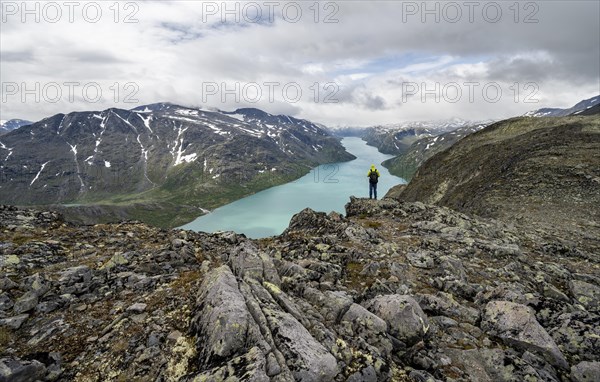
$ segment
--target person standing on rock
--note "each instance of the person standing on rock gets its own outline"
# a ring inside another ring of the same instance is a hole
[[[377,187],[378,179],[380,175],[379,171],[376,169],[375,165],[371,165],[371,167],[369,171],[367,176],[369,179],[369,197],[370,199],[374,197],[374,199],[377,199]]]

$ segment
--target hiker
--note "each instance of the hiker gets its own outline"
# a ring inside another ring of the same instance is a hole
[[[371,167],[368,173],[369,183],[369,199],[373,198],[377,199],[377,187],[378,179],[380,175],[379,171],[376,169],[375,165],[371,165]]]

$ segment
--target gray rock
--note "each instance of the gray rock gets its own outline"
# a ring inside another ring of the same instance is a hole
[[[387,333],[387,325],[385,321],[376,315],[370,312],[360,305],[353,303],[348,309],[342,318],[340,322],[347,322],[353,326],[355,335],[356,334],[360,333],[361,329],[369,330],[374,333]]]
[[[12,308],[14,304],[13,302],[10,298],[6,293],[2,293],[1,295],[0,293],[0,311],[6,311]]]
[[[349,225],[344,231],[344,233],[348,239],[354,241],[359,242],[363,242],[369,240],[369,235],[368,233],[363,227],[355,225]]]
[[[46,372],[46,367],[40,362],[35,360],[31,361],[26,361],[15,358],[2,358],[0,361],[0,382],[32,382],[44,379]]]
[[[470,376],[470,380],[481,382],[495,382],[500,381],[504,382],[519,380],[511,374],[512,366],[505,366],[504,361],[505,355],[503,351],[498,349],[474,349],[468,350],[448,348],[444,351],[451,359],[453,365],[455,365],[467,375]]]
[[[46,314],[56,310],[57,309],[62,305],[61,301],[58,299],[56,300],[40,302],[36,307],[36,312],[42,313]]]
[[[279,286],[281,285],[281,281],[271,258],[264,254],[259,252],[255,245],[248,242],[245,242],[236,246],[229,255],[229,262],[235,275],[242,278],[246,276],[261,281],[265,281]]]
[[[18,284],[14,282],[10,279],[7,277],[4,277],[0,278],[0,290],[4,290],[7,291],[18,287]]]
[[[44,276],[39,273],[35,273],[34,275],[28,277],[23,280],[23,284],[25,285],[25,290],[34,292],[39,297],[43,296],[51,287],[50,283]]]
[[[75,266],[62,271],[59,279],[59,283],[63,286],[69,286],[79,282],[89,283],[92,277],[91,269],[87,266]]]
[[[534,294],[528,292],[522,284],[518,283],[503,283],[490,290],[480,291],[477,295],[475,301],[479,305],[483,305],[491,301],[496,300],[509,301],[521,304],[527,305],[539,303],[539,299],[536,298]]]
[[[392,353],[393,349],[392,343],[388,338],[386,334],[388,328],[386,322],[382,319],[369,311],[362,306],[357,304],[352,304],[342,318],[340,322],[341,327],[340,332],[346,334],[351,337],[359,337],[379,350],[382,355],[388,355]]]
[[[169,334],[166,339],[169,342],[176,342],[182,335],[183,334],[179,331],[175,330],[170,333]]]
[[[346,382],[377,382],[377,375],[375,370],[372,365],[371,367],[370,365],[365,368],[349,376]]]
[[[149,336],[148,337],[146,344],[147,347],[151,347],[160,346],[161,343],[164,338],[164,334],[163,333],[151,332]]]
[[[29,314],[22,314],[17,316],[0,319],[0,327],[7,327],[11,329],[15,330],[19,329],[24,322],[29,318]]]
[[[14,302],[13,311],[17,314],[24,313],[33,310],[37,306],[38,302],[38,296],[36,292],[32,291],[26,293]]]
[[[461,261],[455,257],[449,256],[442,256],[440,259],[440,269],[448,276],[450,276],[462,282],[467,282],[466,271]]]
[[[196,313],[192,321],[192,330],[197,336],[197,346],[201,362],[206,365],[210,365],[216,360],[220,360],[243,352],[257,342],[260,331],[254,322],[246,306],[245,300],[239,290],[237,280],[228,266],[221,266],[210,273],[206,276],[200,288],[200,293],[197,300],[198,305]]]
[[[344,292],[336,291],[328,291],[324,293],[314,288],[308,287],[304,290],[303,297],[306,299],[314,306],[319,309],[319,311],[327,323],[336,323],[340,318],[349,308],[353,303],[352,298]]]
[[[266,359],[266,372],[267,376],[272,377],[281,373],[281,367],[277,361],[277,359],[275,355],[271,352],[272,353],[269,353]]]
[[[542,287],[543,289],[543,294],[545,297],[569,303],[570,301],[569,297],[553,285],[548,283],[544,283]]]
[[[172,247],[176,249],[183,247],[183,246],[188,244],[188,242],[182,239],[176,238],[171,241],[171,243]]]
[[[600,344],[597,340],[600,336],[600,325],[597,324],[600,322],[600,316],[589,311],[579,310],[572,313],[561,314],[558,319],[563,323],[557,328],[553,328],[552,336],[557,344],[565,355],[569,353],[574,359],[581,360],[595,360],[589,358],[589,354],[600,354]]]
[[[572,280],[570,284],[571,291],[577,301],[587,309],[591,311],[600,312],[600,287],[596,285],[586,282],[578,280]]]
[[[582,281],[596,285],[600,285],[600,277],[588,274],[579,273],[575,273],[571,275],[574,280],[577,280]]]
[[[508,257],[508,258],[512,257],[516,257],[522,254],[521,250],[519,246],[515,244],[503,244],[489,243],[486,249],[493,253],[495,257],[496,256],[502,258]]]
[[[147,304],[143,303],[134,303],[134,304],[128,307],[127,310],[128,312],[137,313],[141,313],[145,311],[147,306]]]
[[[583,361],[578,364],[571,367],[571,382],[585,382],[600,381],[600,362],[593,362]]]
[[[432,317],[429,317],[429,321],[439,327],[439,328],[446,329],[458,326],[458,322],[451,318],[444,316],[436,316]]]
[[[379,296],[369,301],[365,304],[366,308],[385,321],[388,326],[388,332],[393,336],[407,345],[410,346],[422,340],[426,335],[429,329],[429,325],[427,317],[417,302],[411,296],[393,294],[393,295]]]
[[[423,251],[417,252],[410,252],[406,254],[408,260],[411,265],[418,268],[430,269],[434,267],[434,260],[432,256],[427,252]]]
[[[437,382],[437,381],[432,375],[427,372],[423,370],[412,370],[409,375],[412,381],[419,382]]]
[[[100,269],[111,270],[116,267],[121,266],[123,266],[129,264],[128,254],[119,252],[113,255],[105,264],[100,267]]]
[[[252,347],[245,355],[234,357],[227,361],[225,365],[201,373],[195,376],[194,381],[199,381],[215,382],[219,381],[236,382],[270,382],[271,380],[267,375],[265,371],[265,359],[263,354],[258,347]]]
[[[360,275],[367,276],[377,276],[379,275],[379,271],[381,267],[379,263],[380,262],[370,262],[366,264],[365,265],[360,273]]]
[[[521,358],[523,362],[524,361],[526,365],[522,370],[523,372],[531,375],[539,380],[547,381],[552,382],[559,382],[559,378],[557,374],[556,369],[551,366],[547,361],[540,356],[525,350]]]
[[[538,323],[532,310],[526,306],[520,304],[507,301],[492,301],[487,304],[485,310],[481,326],[484,331],[493,336],[499,337],[508,345],[527,350],[540,354],[549,362],[553,365],[564,369],[568,369],[568,364],[552,338],[540,324]]]
[[[315,340],[305,327],[291,315],[285,312],[266,310],[267,318],[271,330],[274,334],[274,338],[278,348],[284,355],[288,365],[294,376],[297,381],[308,382],[320,382],[331,381],[339,372],[336,359],[327,350],[322,344]]]
[[[62,373],[62,358],[60,354],[58,353],[50,353],[50,358],[52,358],[54,362],[51,365],[47,366],[46,380],[49,381],[54,381],[58,379]]]
[[[427,294],[423,295],[418,295],[418,299],[420,306],[422,306],[423,310],[430,314],[437,315],[442,315],[454,318],[462,322],[466,322],[471,324],[475,324],[479,318],[479,310],[462,305],[455,300],[451,294],[439,292],[436,296]]]

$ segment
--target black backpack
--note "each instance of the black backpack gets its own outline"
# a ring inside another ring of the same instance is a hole
[[[374,184],[378,182],[378,176],[376,171],[372,171],[372,169],[369,174],[369,179],[371,184],[372,183]]]

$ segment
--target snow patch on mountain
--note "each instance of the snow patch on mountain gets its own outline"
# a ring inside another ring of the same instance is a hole
[[[183,149],[184,139],[183,135],[189,127],[183,128],[179,127],[177,139],[175,140],[174,145],[172,151],[175,161],[174,166],[177,166],[183,163],[190,163],[196,161],[198,157],[197,153],[185,154],[185,149]]]
[[[186,109],[178,109],[174,112],[177,114],[189,116],[195,116],[197,117],[199,112],[198,110]]]
[[[239,114],[235,113],[237,114],[226,114],[227,116],[238,120],[242,122],[245,122],[245,116],[243,114]]]
[[[575,105],[571,107],[566,109],[556,108],[543,108],[527,112],[522,116],[529,117],[533,117],[537,118],[542,117],[558,117],[572,115],[576,115],[590,108],[600,104],[600,96],[596,96],[589,99],[581,101]]]
[[[71,148],[72,153],[73,151],[74,160],[76,168],[77,175],[80,182],[80,193],[84,192],[86,188],[85,184],[80,174],[80,168],[77,160],[77,156],[78,152],[77,149],[77,145],[71,145],[68,141],[67,143]]]
[[[138,113],[135,114],[143,121],[145,127],[153,134],[155,134],[150,126],[150,123],[152,119],[152,116],[148,116],[148,118],[144,118],[143,116]]]
[[[132,128],[137,134],[138,132],[138,131],[136,127],[127,120],[126,120],[117,114],[113,112],[113,114],[117,116],[120,119],[126,124]]]
[[[38,179],[40,175],[46,166],[50,161],[46,161],[48,162],[43,163],[40,169],[37,174],[31,182],[29,186],[32,186]]]

